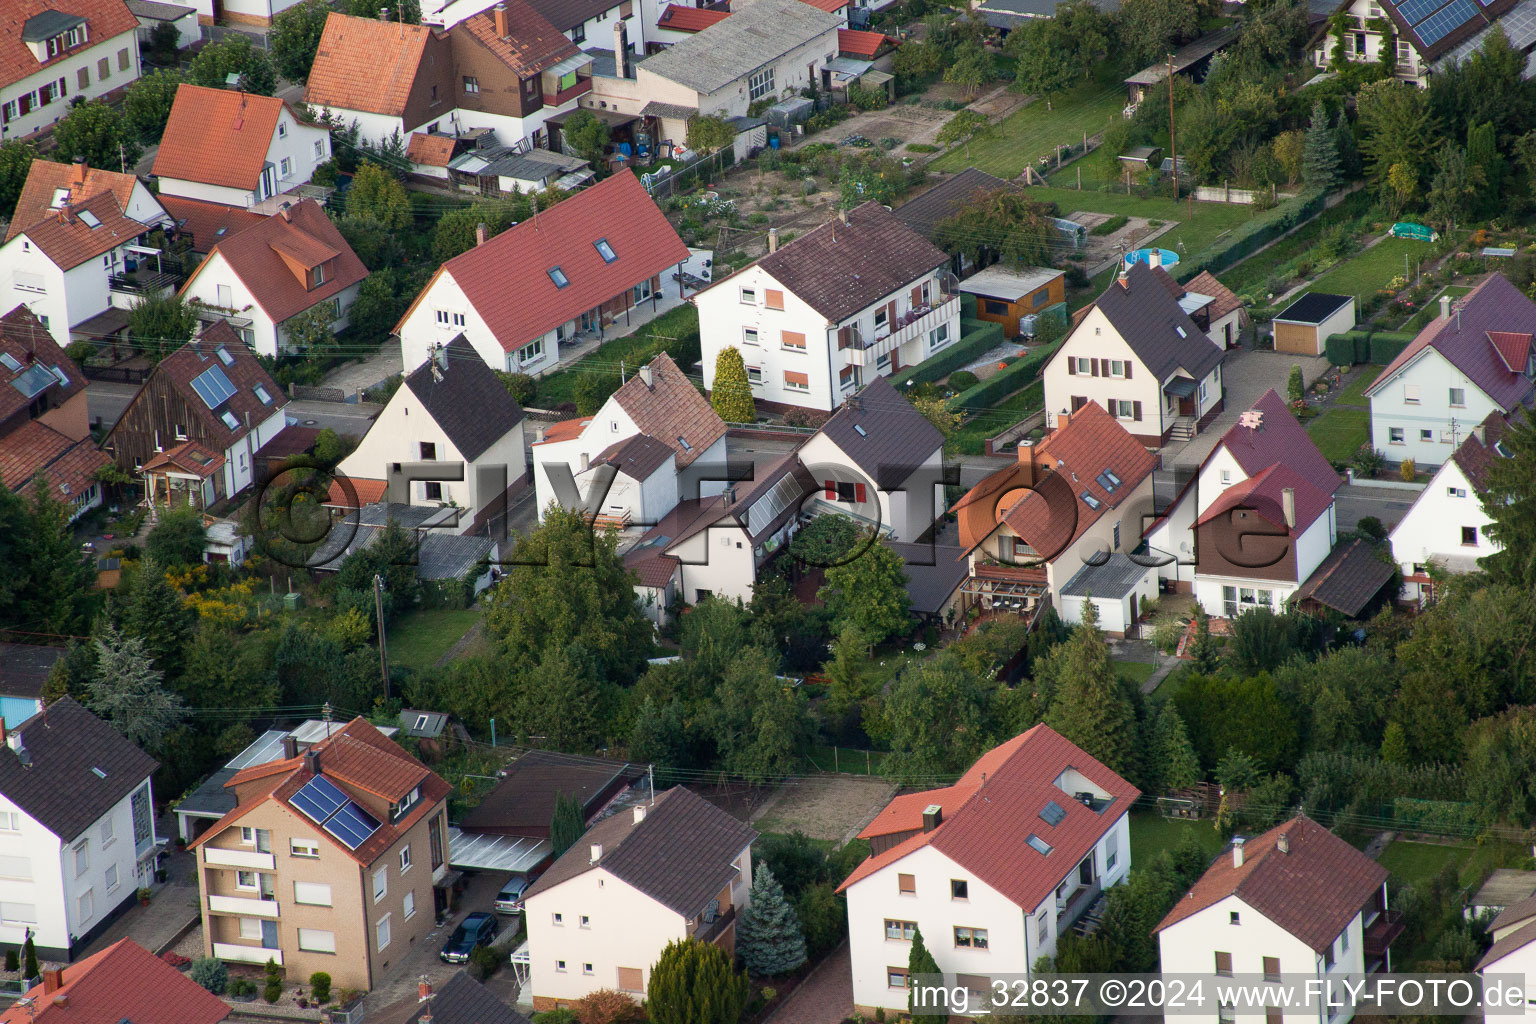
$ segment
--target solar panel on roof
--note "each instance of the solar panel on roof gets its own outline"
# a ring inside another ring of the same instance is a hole
[[[1415,27],[1415,32],[1426,46],[1432,46],[1477,16],[1477,9],[1472,0],[1453,0],[1453,2]]]
[[[1048,802],[1040,812],[1039,817],[1053,827],[1059,824],[1067,816],[1064,809],[1053,800]]]
[[[220,366],[212,366],[192,380],[191,385],[210,410],[215,409],[235,394],[235,389]]]
[[[13,372],[20,371],[21,365],[13,356],[8,353],[0,352],[0,364],[2,364],[8,369]]]
[[[1415,24],[1423,20],[1436,11],[1442,4],[1444,0],[1405,0],[1397,5],[1400,14],[1409,22]]]
[[[46,366],[38,364],[31,367],[11,382],[13,387],[20,391],[25,398],[30,399],[51,385],[58,383],[58,379],[54,375]]]
[[[349,801],[347,795],[323,776],[316,776],[289,799],[289,803],[316,823],[323,823]]]
[[[320,826],[349,849],[356,849],[381,827],[381,822],[351,799],[324,776],[316,776],[289,799],[289,803]]]

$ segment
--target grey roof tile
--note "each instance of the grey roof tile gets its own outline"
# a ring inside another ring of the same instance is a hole
[[[503,437],[524,418],[523,410],[464,335],[460,334],[444,348],[446,367],[430,358],[411,373],[404,382],[441,428],[466,461],[473,461]]]
[[[1160,382],[1181,368],[1198,380],[1220,364],[1224,353],[1184,311],[1166,285],[1152,269],[1143,264],[1136,264],[1121,278],[1112,282],[1095,303],[1140,360]]]

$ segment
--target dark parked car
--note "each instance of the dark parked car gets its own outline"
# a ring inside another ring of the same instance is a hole
[[[449,938],[440,954],[442,960],[449,963],[463,963],[468,961],[471,953],[476,946],[490,944],[495,938],[499,930],[498,922],[492,914],[484,912],[476,912],[468,915],[454,931]]]

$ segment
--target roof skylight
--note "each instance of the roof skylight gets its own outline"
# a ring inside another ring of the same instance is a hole
[[[1052,847],[1042,839],[1034,834],[1030,834],[1026,840],[1027,844],[1033,849],[1043,855],[1048,856],[1052,851]]]
[[[1096,477],[1096,482],[1107,492],[1113,493],[1123,482],[1112,470],[1106,469]]]
[[[1092,509],[1097,510],[1102,507],[1102,502],[1088,491],[1084,491],[1080,496],[1083,501]]]
[[[101,226],[101,221],[97,218],[95,214],[88,210],[80,211],[80,220],[88,226],[93,229]]]
[[[226,366],[232,366],[235,360],[231,353],[222,344],[215,349],[216,354],[221,362]]]
[[[549,276],[558,289],[562,289],[569,285],[569,279],[560,266],[556,266],[549,269],[547,272]]]
[[[1047,802],[1039,813],[1040,818],[1053,827],[1059,825],[1066,816],[1066,811],[1053,800]]]
[[[616,253],[606,238],[602,238],[595,242],[594,246],[602,257],[605,263],[613,263],[617,258]]]

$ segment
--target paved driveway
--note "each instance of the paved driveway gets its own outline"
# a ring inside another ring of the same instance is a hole
[[[1222,367],[1225,403],[1223,412],[1192,440],[1181,445],[1171,444],[1163,449],[1164,466],[1169,467],[1176,465],[1198,466],[1230,427],[1236,424],[1239,416],[1248,409],[1271,387],[1284,398],[1292,365],[1301,365],[1305,381],[1309,385],[1326,371],[1329,364],[1325,356],[1308,357],[1270,351],[1254,351],[1239,349],[1229,354]]]
[[[849,946],[846,940],[816,968],[808,979],[769,1016],[764,1024],[837,1024],[852,1015],[851,958]]]

